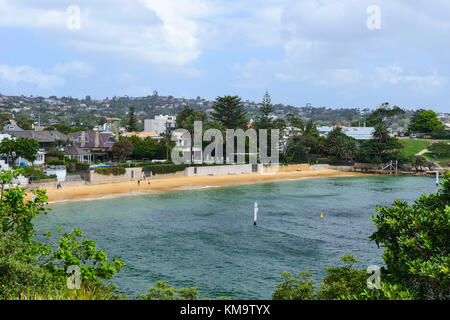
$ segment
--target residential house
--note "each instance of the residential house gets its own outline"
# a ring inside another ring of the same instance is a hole
[[[17,138],[23,137],[24,138],[36,139],[39,143],[39,147],[44,151],[49,151],[54,148],[57,141],[71,141],[69,136],[58,131],[36,131],[32,130],[12,131],[3,130],[2,134],[3,133],[9,134]]]
[[[89,150],[78,148],[80,147],[74,146],[66,146],[65,149],[65,156],[69,158],[70,159],[74,159],[78,160],[78,162],[91,164],[93,160],[93,156],[90,152]]]
[[[87,131],[79,131],[69,136],[73,141],[73,145],[82,150],[89,151],[91,155],[104,160],[112,152],[112,147],[117,140],[115,135],[109,132]]]

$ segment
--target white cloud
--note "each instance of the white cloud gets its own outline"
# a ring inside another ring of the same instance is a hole
[[[36,86],[42,89],[47,89],[55,87],[64,85],[65,81],[64,79],[54,74],[48,73],[44,71],[37,69],[27,65],[19,66],[0,65],[0,79],[11,85],[15,86],[20,83],[31,84]]]
[[[419,87],[443,89],[450,74],[449,59],[450,44],[446,39],[450,38],[450,2],[446,0],[435,0],[431,3],[415,0],[404,1],[380,0],[263,0],[137,0],[32,0],[0,0],[0,26],[28,29],[75,49],[76,53],[92,53],[98,57],[123,61],[133,65],[149,67],[161,73],[197,77],[221,72],[223,67],[232,65],[233,79],[229,80],[232,87],[253,88],[266,88],[276,83],[334,88],[367,89],[381,88],[387,84],[405,88],[405,94]],[[58,66],[43,73],[61,78],[71,74],[88,75],[93,71],[80,64]],[[81,30],[71,30],[67,28],[66,8],[74,3],[81,8]],[[368,30],[366,23],[368,16],[366,8],[374,3],[381,8],[381,30]],[[220,50],[221,61],[215,66],[206,59],[206,64],[211,70],[202,70],[202,55],[211,48]]]
[[[90,75],[94,70],[86,63],[79,61],[73,61],[75,62],[62,63],[56,64],[52,69],[42,69],[30,66],[31,65],[12,66],[8,65],[0,65],[0,80],[1,80],[10,85],[16,86],[20,84],[26,84],[35,86],[41,89],[50,89],[62,86],[66,83],[66,77],[85,77]]]
[[[93,69],[91,66],[84,62],[80,61],[75,61],[63,64],[62,63],[56,64],[52,70],[54,74],[60,75],[75,76],[82,77],[86,77],[92,74],[93,73]]]
[[[442,86],[445,81],[445,77],[438,76],[436,72],[429,74],[425,75],[405,74],[403,68],[397,65],[394,65],[386,67],[378,67],[376,70],[382,80],[394,85],[398,85],[405,84],[417,88],[421,89],[438,88]]]

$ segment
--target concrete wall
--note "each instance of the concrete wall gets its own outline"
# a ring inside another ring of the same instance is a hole
[[[330,169],[330,165],[328,164],[315,164],[317,165],[312,165],[310,166],[310,170],[319,170]]]
[[[185,176],[202,176],[210,174],[218,175],[229,174],[234,174],[251,173],[253,172],[251,164],[246,164],[242,165],[230,165],[212,166],[208,166],[190,167],[185,169]],[[257,173],[260,169],[259,163],[257,166]],[[195,169],[198,171],[195,173]]]
[[[55,179],[51,182],[45,181],[45,180],[34,183],[27,186],[27,189],[41,189],[56,188],[58,183],[60,183]],[[63,188],[66,187],[74,187],[83,186],[89,184],[89,183],[83,180],[79,180],[81,181],[70,181],[60,182]]]
[[[49,167],[44,170],[44,173],[47,175],[56,175],[58,180],[58,181],[62,182],[66,180],[66,167],[64,166],[57,166],[53,167]]]
[[[185,170],[184,170],[173,173],[167,174],[162,174],[152,175],[151,178],[152,180],[163,179],[175,177],[185,176]],[[148,176],[147,174],[146,172],[146,176]]]
[[[355,167],[353,166],[338,166],[330,165],[329,168],[330,169],[334,170],[347,172],[351,172],[355,171]]]
[[[102,184],[118,182],[132,181],[136,181],[143,178],[142,172],[142,168],[138,167],[140,168],[126,168],[126,173],[123,175],[116,176],[112,175],[102,175],[97,173],[93,170],[90,171],[90,176],[89,178],[90,184]]]

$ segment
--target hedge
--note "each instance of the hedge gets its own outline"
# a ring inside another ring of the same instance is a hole
[[[83,171],[89,170],[90,166],[89,164],[83,163],[79,163],[77,162],[75,166],[76,170]]]
[[[181,171],[182,171],[187,167],[190,165],[182,164],[154,164],[156,165],[152,165],[144,166],[142,170],[145,171],[143,172],[149,171],[153,174],[166,174],[175,173]]]
[[[48,161],[47,164],[48,165],[52,166],[59,165],[65,165],[65,162],[62,160],[50,160],[52,161]]]
[[[103,175],[112,175],[116,176],[123,175],[126,173],[126,169],[125,168],[117,167],[111,167],[107,168],[96,168],[94,171],[95,173]]]
[[[51,157],[58,158],[60,160],[64,160],[64,158],[65,154],[62,152],[57,152],[51,151],[46,153],[46,157]]]
[[[19,168],[24,176],[27,177],[32,177],[33,180],[38,180],[51,179],[56,178],[56,175],[46,175],[41,171],[30,166],[26,167],[21,167]]]

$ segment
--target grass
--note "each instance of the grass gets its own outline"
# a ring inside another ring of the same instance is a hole
[[[414,155],[427,148],[431,143],[431,142],[427,140],[413,139],[403,139],[399,141],[403,146],[402,154],[408,159],[411,159]]]
[[[435,157],[433,157],[434,153],[430,152],[424,154],[425,157],[431,160],[438,162],[442,167],[446,167],[450,166],[450,155],[448,155],[448,154]]]

